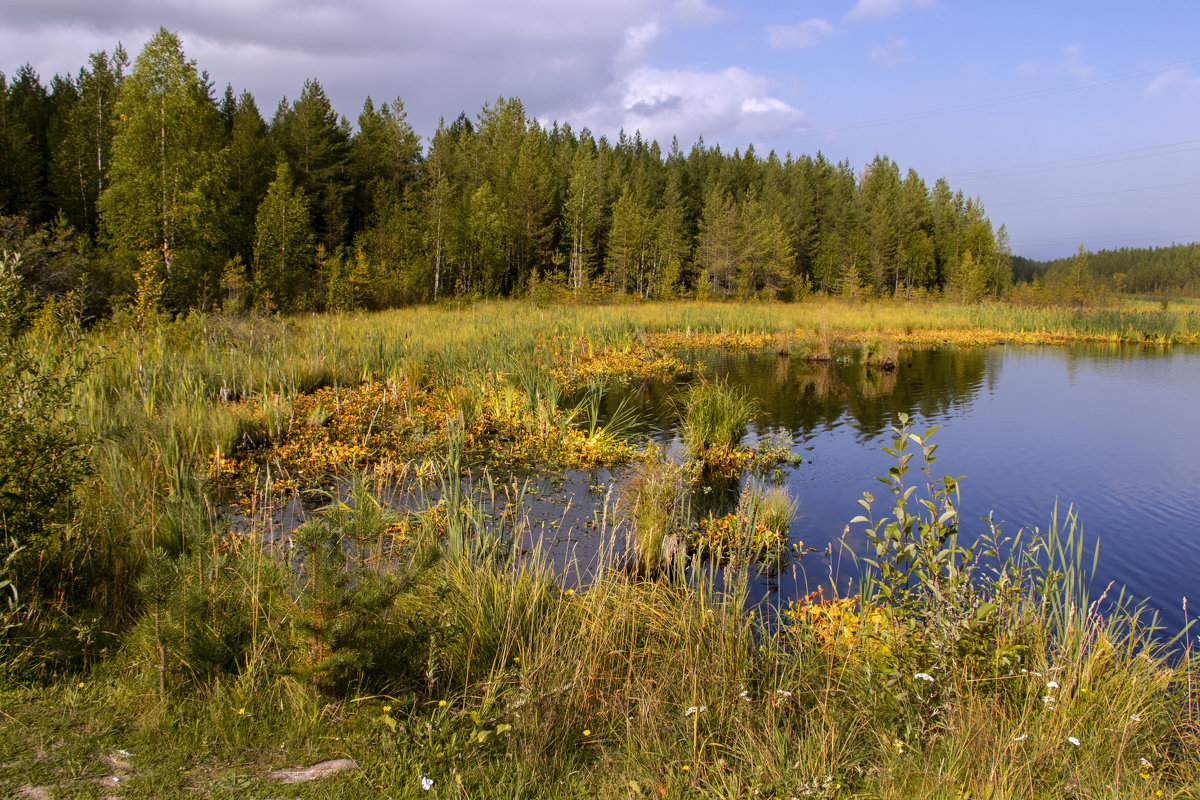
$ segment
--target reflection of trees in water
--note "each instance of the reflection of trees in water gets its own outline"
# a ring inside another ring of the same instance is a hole
[[[886,371],[877,366],[858,363],[811,363],[772,354],[751,354],[729,357],[712,368],[717,372],[727,374],[732,384],[742,386],[759,402],[762,413],[756,421],[757,432],[781,428],[804,435],[819,427],[830,427],[848,415],[864,438],[876,435],[894,423],[898,412],[916,412],[926,416],[939,415],[972,402],[982,386],[988,368],[984,350],[941,350],[904,352],[895,371]],[[992,359],[992,369],[998,368],[998,362]]]
[[[969,405],[999,369],[1001,358],[988,358],[985,350],[948,350],[903,352],[894,372],[860,363],[814,363],[774,353],[730,354],[717,351],[699,354],[708,374],[726,377],[732,386],[742,388],[757,402],[760,413],[750,428],[758,435],[782,429],[802,438],[816,429],[836,427],[848,418],[860,441],[872,438],[894,425],[900,411],[934,418]],[[665,446],[673,440],[678,418],[676,399],[681,388],[697,378],[698,373],[689,373],[672,380],[640,379],[610,390],[603,403],[603,415],[612,414],[621,403],[633,404],[647,428],[643,432]],[[740,482],[703,481],[692,499],[695,512],[725,513],[736,506]]]
[[[757,403],[761,413],[750,427],[758,434],[782,428],[796,434],[807,434],[817,428],[835,426],[847,415],[863,438],[875,436],[894,424],[899,411],[936,417],[971,403],[1001,364],[999,358],[988,359],[983,349],[902,352],[897,368],[892,372],[859,363],[814,363],[774,353],[729,354],[718,351],[697,354],[709,374],[725,376],[733,386],[743,388]],[[604,401],[604,414],[611,414],[621,402],[632,403],[659,442],[671,441],[678,417],[674,399],[681,387],[695,379],[697,373],[689,373],[672,380],[640,379],[610,391]]]

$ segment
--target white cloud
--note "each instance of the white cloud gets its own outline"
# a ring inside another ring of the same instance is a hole
[[[936,5],[936,0],[858,0],[846,16],[846,20],[857,21],[878,20],[886,18],[911,8],[922,9],[928,9]]]
[[[1185,67],[1174,67],[1164,71],[1152,79],[1143,89],[1143,94],[1146,98],[1172,93],[1177,93],[1189,98],[1200,99],[1200,78],[1192,76]]]
[[[660,37],[661,31],[659,23],[655,20],[651,20],[642,24],[632,26],[626,29],[624,39],[624,44],[615,61],[619,64],[635,64],[644,61]]]
[[[642,66],[628,73],[606,97],[568,116],[586,123],[594,130],[624,129],[629,135],[639,130],[643,137],[665,143],[675,134],[685,144],[703,135],[710,144],[717,140],[737,143],[809,129],[810,122],[806,114],[770,94],[768,79],[742,68],[731,67],[717,71],[687,69],[665,70]]]
[[[781,25],[769,26],[766,30],[768,42],[772,48],[778,49],[795,48],[806,48],[813,47],[819,44],[834,31],[834,26],[826,20],[818,18],[813,18],[794,25]]]
[[[868,51],[868,59],[889,68],[897,66],[904,63],[908,63],[914,60],[911,56],[907,55],[908,41],[903,39],[892,39],[885,45],[874,45]]]
[[[1084,46],[1080,43],[1062,45],[1058,58],[1043,59],[1035,58],[1026,60],[1016,66],[1017,73],[1023,77],[1032,78],[1041,75],[1060,78],[1067,77],[1082,81],[1091,79],[1095,73],[1095,68],[1084,62],[1083,55]]]

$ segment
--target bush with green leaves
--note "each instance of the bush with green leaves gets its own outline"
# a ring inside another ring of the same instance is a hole
[[[892,444],[883,450],[897,460],[882,481],[892,497],[889,515],[878,518],[874,515],[875,496],[866,491],[858,502],[867,511],[850,524],[864,523],[870,550],[862,587],[862,604],[888,609],[892,624],[882,629],[895,665],[895,679],[916,675],[962,674],[993,677],[1018,667],[1025,650],[1020,622],[1025,604],[1050,602],[1058,588],[1062,573],[1048,569],[1051,562],[1046,540],[1041,535],[1004,537],[994,523],[968,546],[959,539],[959,477],[932,477],[937,445],[930,442],[936,426],[919,435],[910,431],[908,415],[900,414]],[[919,485],[909,483],[910,461],[919,454],[926,492],[918,494]]]
[[[75,390],[89,366],[68,340],[42,351],[21,329],[28,317],[28,297],[18,273],[19,256],[5,253],[0,261],[0,535],[4,554],[15,553],[7,577],[25,597],[69,591],[70,569],[75,555],[69,531],[77,487],[91,474],[88,457],[90,443],[73,418]]]

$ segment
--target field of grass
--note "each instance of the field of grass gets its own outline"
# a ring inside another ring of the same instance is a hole
[[[128,315],[78,334],[43,323],[18,340],[49,371],[64,352],[91,366],[61,404],[86,446],[88,469],[33,559],[27,546],[0,574],[7,607],[0,624],[0,794],[30,797],[310,796],[315,797],[1188,797],[1200,783],[1197,672],[1186,637],[1167,648],[1133,612],[1100,616],[1087,596],[1069,519],[1031,548],[1054,557],[981,567],[952,545],[952,519],[897,505],[886,513],[908,524],[874,527],[892,576],[863,598],[816,598],[782,608],[747,608],[744,591],[719,591],[687,563],[714,555],[748,580],[755,560],[730,556],[739,546],[758,552],[792,501],[763,487],[730,518],[689,529],[680,487],[693,478],[654,464],[616,429],[599,425],[588,399],[600,376],[666,375],[682,367],[672,354],[692,346],[769,347],[821,359],[850,348],[882,361],[895,347],[1093,341],[1162,345],[1200,340],[1200,308],[1182,303],[1076,310],[820,299],[795,305],[690,303],[579,307],[506,302],[287,319],[197,315],[173,321]],[[604,524],[642,529],[654,570],[613,568],[572,590],[538,556],[514,558],[508,545],[523,531],[520,491],[500,516],[463,483],[484,458],[554,468],[636,461],[644,477],[617,498]],[[291,492],[327,486],[336,478],[353,483],[353,493],[285,537],[271,517],[272,505]],[[731,453],[727,437],[701,431],[738,430],[744,412],[697,396],[697,449]],[[335,757],[352,757],[360,768],[309,784],[281,786],[267,773]],[[429,485],[442,500],[430,508],[399,515],[374,500],[375,489]],[[233,533],[222,502],[239,499],[248,522]]]

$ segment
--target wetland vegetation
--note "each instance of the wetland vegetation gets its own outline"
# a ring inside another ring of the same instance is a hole
[[[974,382],[984,371],[976,351],[994,345],[1124,344],[1157,353],[1200,343],[1194,246],[1123,259],[1111,253],[1013,269],[1005,228],[994,230],[980,202],[880,156],[860,172],[824,157],[728,152],[698,142],[690,149],[539,124],[511,97],[440,127],[424,151],[399,102],[365,104],[353,130],[313,79],[267,123],[250,94],[216,96],[171,33],[160,29],[132,65],[121,47],[46,87],[29,66],[0,81],[0,779],[6,796],[655,797],[1192,797],[1200,780],[1197,674],[1186,618],[1168,634],[1143,607],[1093,589],[1088,544],[1071,512],[1041,530],[960,532],[960,481],[935,472],[939,433],[918,429],[914,397],[898,380],[917,350],[956,349],[928,372]],[[806,497],[780,477],[802,468],[787,419],[757,428],[777,392],[802,396],[835,418],[846,395],[844,368],[856,372],[855,413],[885,431],[890,462],[846,480],[877,493],[835,525],[857,562],[853,593],[831,580],[763,600],[762,584],[830,556],[790,535]],[[704,370],[703,353],[769,354],[777,377],[756,387]],[[283,790],[270,773],[339,756],[359,768]],[[585,561],[560,548],[582,530],[594,544]],[[662,402],[663,426],[639,414],[638,396]],[[577,498],[540,497],[554,483],[578,487]],[[794,381],[794,364],[820,365]]]
[[[1200,319],[1188,309],[1128,306],[1090,310],[814,299],[802,304],[545,306],[508,300],[313,318],[130,315],[77,332],[69,324],[9,329],[5,347],[25,361],[5,379],[30,402],[4,434],[15,441],[35,430],[67,438],[75,450],[43,447],[37,438],[9,481],[67,474],[74,483],[32,518],[7,513],[10,554],[5,564],[4,790],[50,785],[63,795],[91,796],[116,777],[125,796],[275,792],[268,771],[349,755],[361,768],[303,789],[305,795],[424,796],[423,778],[439,796],[989,796],[1186,796],[1197,781],[1195,667],[1185,638],[1168,646],[1131,607],[1102,615],[1087,591],[1080,535],[1068,518],[1038,537],[955,544],[955,488],[932,471],[935,442],[897,432],[890,490],[865,513],[878,579],[854,596],[834,596],[833,587],[777,605],[757,603],[751,585],[760,567],[807,556],[780,537],[796,501],[768,477],[791,451],[740,435],[759,408],[729,385],[700,379],[686,353],[710,347],[863,363],[884,381],[882,363],[901,345],[975,347],[995,342],[1137,341],[1154,348],[1195,340]],[[634,564],[614,544],[606,567],[570,573],[529,547],[527,498],[513,465],[544,472],[602,466],[618,476],[594,536],[610,542],[630,530]],[[665,450],[597,399],[602,377],[673,376],[689,389],[674,402],[690,446]],[[744,488],[731,506],[705,513],[695,491],[723,477]],[[273,512],[297,495],[321,508],[288,533]],[[407,486],[426,506],[379,502]],[[936,493],[909,495],[925,462]]]

